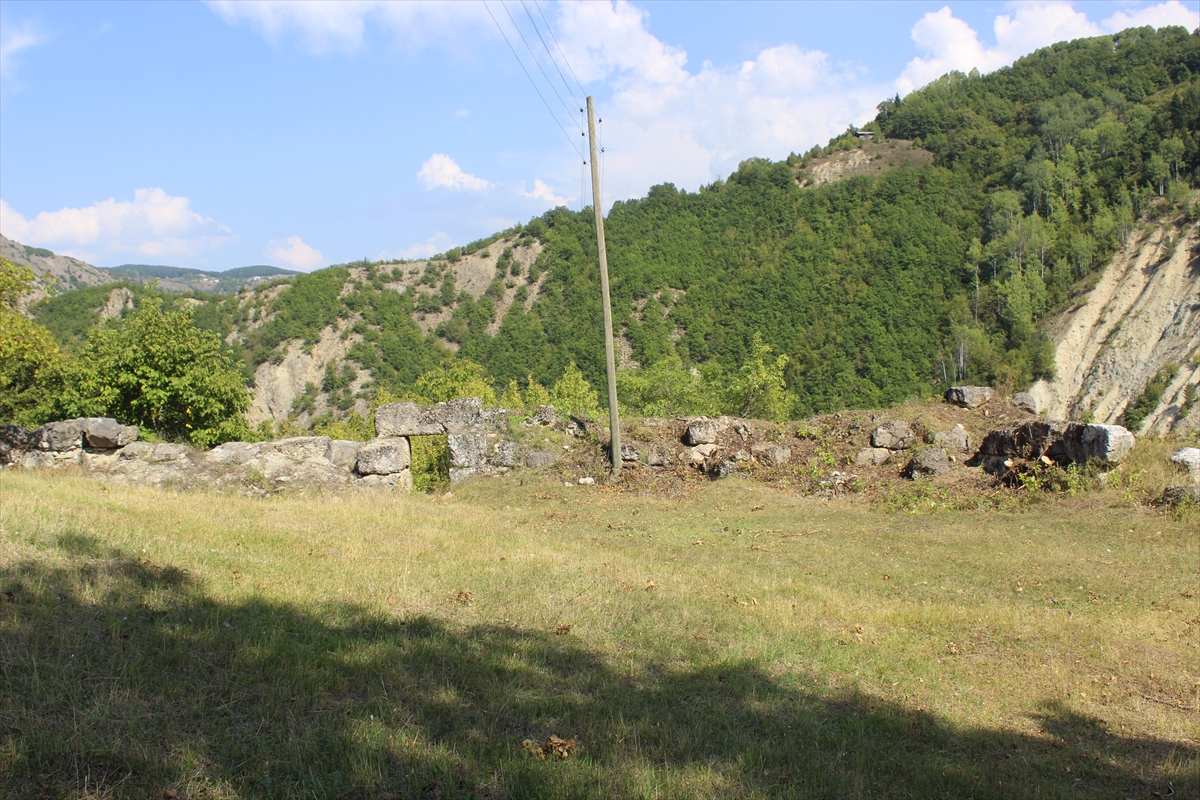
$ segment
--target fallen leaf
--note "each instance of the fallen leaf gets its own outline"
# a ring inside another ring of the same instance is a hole
[[[541,745],[529,739],[525,739],[522,743],[525,750],[529,753],[543,760],[545,756],[545,751]]]
[[[387,598],[387,603],[390,605],[395,605],[395,601],[394,597],[389,595]]]
[[[554,635],[560,636],[565,635],[569,632],[572,626],[569,624],[565,624],[557,627],[554,631]]]
[[[162,796],[163,800],[177,800],[179,796],[177,792],[169,789],[162,792]]]
[[[758,511],[763,509],[765,507],[762,505],[757,505],[752,507],[750,510],[753,511]]]
[[[449,500],[453,498],[454,496],[452,492],[447,491],[447,492],[443,494],[441,499],[444,500]]]
[[[564,740],[552,734],[546,741],[543,746],[545,750],[556,755],[562,759],[567,759],[575,748],[575,739],[570,739]]]
[[[5,590],[4,595],[5,599],[9,602],[15,602],[15,596],[14,592],[10,590]]]
[[[649,580],[644,588],[646,591],[653,590],[657,588],[657,586],[653,580]]]
[[[473,599],[473,592],[460,590],[455,599],[461,604],[468,605],[472,603]]]

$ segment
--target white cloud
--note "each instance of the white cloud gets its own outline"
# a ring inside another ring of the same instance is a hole
[[[1118,12],[1100,24],[1095,24],[1068,2],[1040,2],[1012,4],[1013,13],[996,16],[993,26],[996,46],[985,47],[975,30],[964,21],[954,17],[949,6],[925,14],[912,28],[910,36],[924,55],[911,60],[895,83],[896,89],[903,95],[953,70],[968,72],[975,68],[984,73],[1000,68],[1037,49],[1061,41],[1115,32],[1133,26],[1185,25],[1190,30],[1197,26],[1197,15],[1177,0],[1169,1],[1133,12]]]
[[[270,240],[264,254],[269,259],[279,265],[302,271],[310,271],[328,265],[329,261],[320,251],[303,242],[300,236],[290,236],[285,241]]]
[[[207,0],[208,7],[229,25],[246,24],[275,44],[291,32],[298,34],[309,51],[320,53],[333,51],[352,52],[362,44],[366,23],[369,19],[409,42],[423,44],[434,39],[449,42],[465,36],[464,27],[491,27],[490,20],[481,4],[453,2],[389,2],[385,0]]]
[[[1158,5],[1130,12],[1120,11],[1104,21],[1103,26],[1107,31],[1114,32],[1133,27],[1152,26],[1156,28],[1178,25],[1192,31],[1200,26],[1200,15],[1193,9],[1189,9],[1177,0],[1169,0]]]
[[[36,32],[30,23],[27,22],[19,26],[6,25],[0,31],[0,77],[7,78],[14,77],[16,64],[15,56],[22,51],[42,43],[46,39]]]
[[[526,192],[522,189],[522,194],[527,198],[545,201],[554,207],[567,205],[572,198],[556,195],[552,187],[539,179],[534,179],[534,188],[532,192]]]
[[[464,118],[468,117],[470,113],[469,109],[465,108],[460,108],[455,112],[454,116],[457,118]]]
[[[110,198],[82,208],[66,208],[52,212],[41,212],[29,220],[0,199],[0,230],[5,236],[23,243],[48,248],[81,258],[94,260],[112,256],[165,257],[186,257],[223,246],[235,239],[229,228],[193,211],[188,198],[168,195],[162,188],[136,189],[133,201],[120,201]]]
[[[404,259],[417,259],[426,258],[448,248],[451,240],[447,232],[439,231],[423,243],[416,244],[400,250],[398,256]]]
[[[418,181],[427,189],[445,188],[454,191],[467,191],[480,192],[492,187],[491,183],[468,173],[464,172],[454,160],[445,154],[435,153],[422,165],[417,174]]]
[[[691,189],[732,171],[740,160],[753,155],[781,158],[793,151],[802,151],[872,117],[885,87],[859,85],[857,68],[835,64],[827,53],[786,44],[762,50],[755,59],[727,68],[705,63],[696,71],[688,71],[686,51],[662,43],[646,29],[648,14],[627,2],[560,4],[556,30],[576,74],[584,81],[606,80],[615,90],[597,114],[610,119],[601,126],[607,164],[604,188],[606,200],[643,195],[648,185],[669,181]]]

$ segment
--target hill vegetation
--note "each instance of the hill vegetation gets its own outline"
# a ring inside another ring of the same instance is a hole
[[[871,124],[781,162],[749,158],[729,177],[690,193],[668,184],[652,187],[644,198],[614,204],[606,221],[615,316],[624,358],[618,394],[634,413],[741,413],[794,418],[828,410],[888,406],[966,381],[1018,389],[1055,372],[1053,352],[1042,321],[1077,293],[1146,216],[1200,216],[1195,190],[1200,164],[1200,31],[1142,28],[1048,47],[990,75],[952,73],[905,97],[885,100]],[[409,394],[423,374],[464,363],[504,398],[539,397],[575,365],[586,383],[603,389],[603,343],[591,213],[557,208],[521,225],[422,262],[354,262],[223,298],[196,297],[195,323],[217,334],[251,374],[262,362],[279,361],[297,344],[309,350],[330,330],[346,342],[341,363],[327,365],[341,394],[363,372],[360,396]],[[35,312],[63,342],[79,339],[97,302],[67,295],[46,300]],[[472,283],[465,267],[494,269],[490,282]],[[334,413],[345,415],[352,398],[342,397]]]

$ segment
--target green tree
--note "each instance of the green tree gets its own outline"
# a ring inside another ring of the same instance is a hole
[[[217,334],[194,327],[191,310],[164,312],[160,298],[146,298],[139,309],[114,328],[92,328],[81,351],[66,373],[66,387],[60,407],[67,416],[107,415],[152,430],[169,439],[183,439],[205,449],[225,441],[247,438],[250,434],[243,413],[251,400],[240,369],[224,350]]]
[[[755,332],[750,355],[742,365],[728,392],[730,411],[740,416],[779,421],[786,419],[789,410],[788,398],[785,389],[784,371],[789,360],[788,356],[781,355],[772,360],[772,348],[765,343],[760,333]]]
[[[492,407],[496,406],[496,396],[492,379],[487,377],[482,366],[466,359],[455,359],[445,365],[434,369],[421,376],[413,386],[412,392],[419,400],[430,403],[445,402],[459,398],[480,398],[485,406]]]
[[[551,402],[558,413],[570,415],[575,414],[586,414],[590,416],[598,416],[600,412],[600,405],[597,393],[572,361],[550,391]]]
[[[18,309],[18,299],[32,288],[35,275],[29,267],[0,259],[0,423],[34,426],[50,419],[62,387],[63,357],[49,330],[27,319]]]

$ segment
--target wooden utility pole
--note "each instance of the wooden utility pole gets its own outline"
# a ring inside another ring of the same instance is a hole
[[[611,477],[617,479],[621,476],[622,462],[616,382],[614,340],[602,207],[593,99],[590,95],[586,100],[587,110],[593,202],[595,216],[601,284],[610,426],[611,459],[612,464]]]

